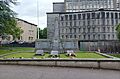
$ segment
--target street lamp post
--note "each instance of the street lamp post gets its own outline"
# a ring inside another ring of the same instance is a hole
[[[37,32],[38,30],[37,34],[38,32],[37,36],[37,39],[39,39],[39,1],[37,0],[37,19],[38,27]]]

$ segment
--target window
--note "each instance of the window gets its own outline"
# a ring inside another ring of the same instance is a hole
[[[104,19],[105,17],[105,12],[101,12],[101,18]]]
[[[29,40],[33,40],[33,37],[29,37]]]
[[[109,22],[109,18],[107,21],[107,25],[111,24]]]
[[[81,23],[79,20],[79,27]]]
[[[76,15],[74,15],[74,20],[76,20]]]
[[[88,35],[88,40],[90,40],[90,35]]]
[[[116,19],[116,24],[118,24],[118,19]]]
[[[76,34],[75,36],[74,34],[74,38],[77,38]]]
[[[85,26],[85,21],[83,21],[83,26]]]
[[[87,36],[83,35],[83,39],[86,39],[86,37]]]
[[[114,38],[114,33],[112,36],[113,40]]]
[[[81,28],[79,28],[79,34],[81,32]]]
[[[100,19],[100,13],[97,13],[97,19]]]
[[[81,18],[81,14],[78,14],[78,18],[80,21]]]
[[[64,19],[62,15],[61,17],[61,21],[65,20]]]
[[[103,38],[104,39],[106,39],[106,35],[104,33]]]
[[[65,20],[68,20],[68,15],[65,15]]]
[[[100,32],[100,27],[98,27],[98,32]]]
[[[93,35],[93,39],[95,39],[95,35]]]
[[[103,32],[105,32],[105,27],[103,27]]]
[[[100,33],[98,36],[98,39],[100,39]]]
[[[66,22],[66,26],[68,26],[68,22]]]
[[[70,33],[72,33],[72,28],[70,28]]]
[[[85,28],[83,28],[83,32],[85,32]]]
[[[112,32],[114,32],[114,27],[112,27]]]
[[[118,13],[115,13],[115,19],[118,19]]]
[[[68,37],[68,35],[66,35],[66,40]]]
[[[74,21],[74,26],[76,26],[76,21]]]
[[[74,33],[76,33],[76,28],[74,28]]]
[[[81,38],[81,35],[79,35],[79,38]]]
[[[87,24],[90,25],[90,22],[89,19]]]
[[[72,15],[69,15],[69,20],[72,20]]]
[[[62,35],[62,38],[64,38],[64,35]]]
[[[72,38],[72,35],[70,35],[70,38]]]
[[[93,32],[95,32],[95,27],[93,27]]]
[[[84,21],[85,18],[85,14],[82,14],[83,18]]]
[[[110,27],[107,27],[107,32],[110,32]]]
[[[109,19],[109,12],[106,13],[106,18]]]
[[[87,19],[90,19],[90,13],[87,13]]]
[[[92,13],[92,19],[95,19],[95,13]]]
[[[102,25],[105,25],[105,19],[102,20]]]
[[[113,19],[113,13],[111,13],[111,19]]]
[[[110,38],[110,34],[108,34],[108,41]]]
[[[88,33],[90,33],[90,28],[88,28]]]
[[[111,19],[112,23],[113,26],[114,24],[114,19]]]
[[[119,14],[119,20],[120,18],[120,12]]]

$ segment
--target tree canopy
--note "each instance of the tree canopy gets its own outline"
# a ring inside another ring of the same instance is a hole
[[[120,25],[119,23],[116,27],[117,35],[118,39],[120,40]]]
[[[39,31],[39,38],[42,39],[47,39],[47,28],[44,28],[43,30],[39,28],[38,27]],[[37,34],[38,34],[38,33],[37,32]]]
[[[16,14],[13,10],[10,9],[10,4],[13,3],[11,4],[15,4],[17,3],[13,0],[0,0],[0,36],[7,35],[13,35],[13,37],[18,38],[22,32],[22,31],[18,26],[17,28]]]

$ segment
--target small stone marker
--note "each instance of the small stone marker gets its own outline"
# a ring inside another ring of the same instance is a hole
[[[67,56],[71,56],[76,57],[76,56],[73,50],[67,50],[66,56],[67,54]]]
[[[51,55],[58,55],[58,51],[51,51]]]
[[[37,50],[36,53],[36,55],[44,55],[44,51],[42,50]]]

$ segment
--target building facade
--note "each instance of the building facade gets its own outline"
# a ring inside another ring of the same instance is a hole
[[[66,12],[76,12],[90,10],[106,9],[109,10],[119,10],[120,8],[120,6],[119,2],[120,4],[119,0],[65,0],[65,8]]]
[[[102,49],[106,47],[103,46],[109,46],[111,41],[116,41],[118,40],[116,35],[116,31],[115,29],[117,24],[119,24],[120,22],[120,2],[119,0],[65,0],[64,3],[64,6],[60,6],[61,5],[63,5],[63,3],[57,3],[59,4],[59,12],[56,8],[58,7],[54,7],[54,9],[52,13],[47,13],[47,18],[48,34],[48,38],[51,39],[52,39],[54,32],[54,24],[56,16],[58,19],[59,17],[59,33],[60,39],[77,39],[78,41],[78,46],[80,50],[97,50],[98,48]],[[53,6],[57,6],[55,2],[53,5]],[[60,8],[61,7],[61,10]],[[58,11],[55,11],[56,10]]]
[[[18,40],[19,41],[27,42],[32,43],[30,42],[35,42],[35,41],[37,38],[37,25],[34,24],[21,19],[17,19],[17,26],[21,28],[23,31],[23,32]]]

